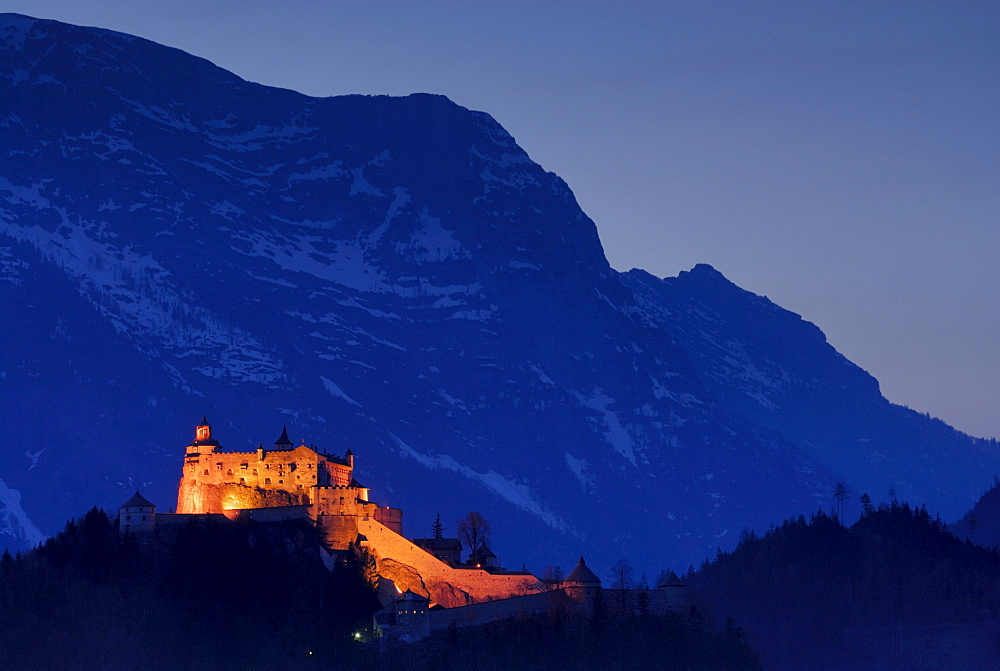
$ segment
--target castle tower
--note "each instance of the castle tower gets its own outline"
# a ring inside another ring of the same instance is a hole
[[[192,444],[187,447],[187,454],[203,454],[212,453],[219,444],[212,436],[211,426],[208,423],[205,415],[195,429],[195,439]]]
[[[155,505],[146,499],[136,490],[135,494],[119,508],[119,530],[122,534],[127,532],[135,534],[152,532],[155,527]]]
[[[562,588],[568,596],[576,601],[590,603],[601,591],[601,580],[586,564],[582,555],[577,565],[563,581]]]
[[[666,602],[668,609],[677,612],[682,612],[683,606],[685,605],[687,596],[686,587],[680,578],[671,570],[666,575],[661,577],[657,585],[657,590],[662,591],[666,596]]]
[[[277,450],[291,450],[293,447],[293,443],[289,438],[287,432],[286,426],[283,422],[282,432],[279,438],[275,441],[274,445]]]

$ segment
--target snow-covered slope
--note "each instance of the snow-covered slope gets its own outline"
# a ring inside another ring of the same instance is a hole
[[[562,180],[538,166],[492,118],[436,96],[315,98],[251,84],[198,58],[130,36],[4,14],[0,18],[0,305],[11,326],[0,334],[0,479],[20,493],[23,512],[45,533],[94,503],[114,507],[138,486],[164,510],[173,505],[182,449],[196,420],[206,412],[226,448],[272,442],[287,421],[293,439],[358,456],[358,473],[376,500],[406,509],[405,530],[426,536],[436,511],[449,521],[477,509],[494,524],[496,552],[512,566],[568,562],[583,550],[598,566],[625,555],[649,567],[686,566],[740,532],[828,502],[841,465],[743,413],[705,376],[698,347],[635,282],[609,268],[594,227]]]

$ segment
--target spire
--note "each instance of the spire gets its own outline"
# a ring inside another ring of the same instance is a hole
[[[283,423],[282,433],[278,439],[274,443],[275,447],[279,449],[289,449],[293,447],[292,441],[288,437],[286,425]]]

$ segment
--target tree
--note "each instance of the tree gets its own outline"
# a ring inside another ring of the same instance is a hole
[[[444,528],[441,521],[441,517],[440,513],[437,513],[434,524],[432,530],[434,540],[435,539],[442,539],[443,537]]]
[[[474,551],[481,545],[487,542],[492,530],[487,520],[479,512],[470,512],[466,517],[459,520],[457,524],[457,531],[459,540],[467,547],[470,552]]]
[[[564,573],[562,568],[557,565],[547,565],[541,574],[544,581],[555,583],[561,583],[564,578]]]
[[[847,487],[845,483],[841,481],[836,483],[834,490],[834,497],[838,503],[838,517],[842,524],[844,517],[844,503],[849,499],[849,495]]]
[[[634,587],[634,571],[627,559],[622,558],[612,566],[610,574],[612,589],[616,590],[616,594],[621,614],[632,614],[632,595],[631,591]]]
[[[869,515],[873,513],[874,509],[870,496],[865,492],[860,498],[860,502],[863,509],[863,515]]]

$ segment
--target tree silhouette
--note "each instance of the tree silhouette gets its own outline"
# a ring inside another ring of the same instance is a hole
[[[457,524],[458,539],[473,553],[479,546],[487,542],[491,531],[488,521],[479,512],[470,512],[466,517],[459,520]]]
[[[432,529],[433,539],[442,539],[443,537],[444,527],[441,521],[441,517],[440,513],[437,513]]]
[[[838,503],[838,517],[843,524],[844,518],[844,504],[849,498],[848,490],[844,482],[841,481],[836,483],[834,490],[834,497]]]

